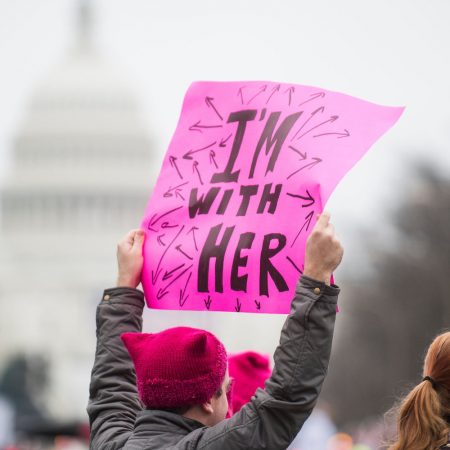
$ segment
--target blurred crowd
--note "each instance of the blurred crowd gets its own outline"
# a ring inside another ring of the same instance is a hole
[[[48,417],[45,412],[45,408],[38,408],[36,392],[28,387],[27,378],[37,376],[36,370],[42,371],[42,365],[30,362],[28,357],[20,356],[15,359],[0,378],[0,450],[84,450],[89,448],[89,425],[87,421],[62,422]],[[338,429],[332,419],[333,414],[329,405],[321,402],[313,412],[288,450],[376,450],[386,434],[386,424],[379,419],[356,427],[351,435]],[[262,387],[266,379],[271,374],[269,357],[250,352],[232,355],[229,360],[230,370],[235,380],[235,395],[233,399],[233,407],[236,412],[245,404],[258,386]],[[241,367],[243,358],[253,361],[252,366]],[[41,393],[44,387],[39,385]]]
[[[50,422],[38,424],[32,429],[14,431],[11,409],[7,410],[2,401],[0,408],[0,450],[87,450],[89,446],[89,428],[87,423],[67,424],[54,423]],[[356,432],[354,436],[338,431],[325,410],[317,408],[305,425],[296,439],[290,447],[290,450],[374,450],[378,449],[379,435],[382,431],[379,423],[375,423],[369,428],[362,429]]]

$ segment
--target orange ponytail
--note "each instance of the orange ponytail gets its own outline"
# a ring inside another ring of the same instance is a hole
[[[448,436],[450,425],[448,421],[450,416],[450,331],[438,336],[429,347],[424,365],[423,376],[431,377],[431,380],[424,380],[409,393],[401,404],[397,424],[398,436],[396,441],[388,450],[437,450],[448,442]]]

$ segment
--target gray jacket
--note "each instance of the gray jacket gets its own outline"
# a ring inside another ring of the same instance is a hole
[[[167,411],[143,409],[138,397],[133,366],[130,358],[120,338],[121,333],[141,331],[144,300],[142,292],[127,288],[105,289],[103,300],[97,310],[97,346],[94,366],[92,371],[88,411],[91,429],[91,450],[147,450],[160,449],[183,450],[204,449],[213,450],[264,449],[277,450],[286,449],[298,432],[314,407],[326,375],[330,355],[339,289],[335,286],[330,287],[304,276],[298,284],[289,315],[281,332],[280,343],[275,352],[273,373],[263,389],[258,389],[250,402],[231,418],[211,427],[207,427],[198,422]]]

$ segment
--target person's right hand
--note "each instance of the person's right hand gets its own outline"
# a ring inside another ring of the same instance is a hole
[[[142,250],[145,238],[144,230],[136,229],[130,231],[119,243],[117,247],[118,273],[117,287],[128,287],[135,288],[139,285],[140,281],[143,263],[143,259]]]
[[[324,211],[320,216],[313,230],[307,240],[306,246],[305,265],[303,274],[316,280],[330,284],[330,278],[333,272],[341,262],[343,255],[343,248],[336,236],[333,225],[330,222],[330,214]]]

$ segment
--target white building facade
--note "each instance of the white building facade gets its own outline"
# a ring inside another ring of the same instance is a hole
[[[52,413],[62,419],[82,418],[87,402],[87,389],[95,344],[95,310],[103,288],[113,286],[116,276],[115,243],[130,228],[139,226],[158,168],[152,163],[150,142],[141,124],[134,97],[113,68],[104,62],[91,43],[91,14],[85,3],[80,9],[77,43],[64,61],[35,92],[25,119],[14,143],[11,170],[1,188],[0,283],[0,370],[11,355],[17,353],[44,354],[50,362],[51,381],[46,403]]]

